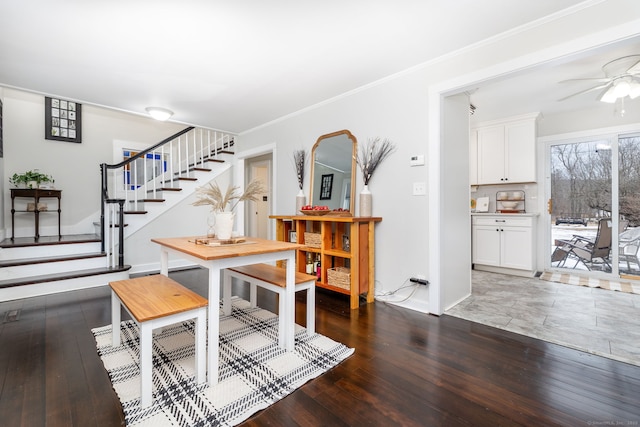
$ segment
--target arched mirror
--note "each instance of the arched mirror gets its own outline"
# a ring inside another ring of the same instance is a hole
[[[340,131],[320,136],[312,149],[311,168],[311,192],[310,196],[311,204],[315,206],[320,205],[328,206],[331,210],[341,208],[345,209],[354,214],[355,204],[353,194],[355,190],[355,181],[353,174],[356,166],[357,140],[348,130]]]

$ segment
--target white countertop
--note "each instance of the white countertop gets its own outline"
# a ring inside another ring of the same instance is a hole
[[[528,217],[534,217],[539,216],[539,213],[512,213],[480,212],[471,212],[472,217],[473,216],[507,216]]]

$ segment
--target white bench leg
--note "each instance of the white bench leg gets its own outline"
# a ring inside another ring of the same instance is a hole
[[[307,296],[306,303],[307,301],[306,314],[306,325],[307,335],[311,336],[315,334],[315,284],[313,284],[307,288]]]
[[[152,358],[152,349],[153,331],[152,322],[144,322],[139,325],[140,333],[140,359],[141,381],[141,406],[144,408],[149,406],[152,402],[152,391],[153,387],[152,380],[152,367],[153,363]]]
[[[250,307],[252,308],[256,308],[257,306],[257,286],[254,282],[250,282]]]
[[[197,310],[197,315],[195,319],[195,356],[196,378],[196,382],[199,384],[206,382],[206,334],[207,308],[203,307]]]

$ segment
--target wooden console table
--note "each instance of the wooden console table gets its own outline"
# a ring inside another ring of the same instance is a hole
[[[305,272],[306,257],[320,258],[320,278],[315,286],[350,295],[350,309],[359,308],[359,298],[361,294],[366,294],[367,303],[374,302],[374,257],[375,247],[374,230],[375,224],[383,219],[379,217],[355,217],[333,216],[329,214],[324,216],[286,216],[274,215],[269,217],[276,220],[276,239],[282,241],[291,241],[294,232],[296,242],[305,246],[297,250],[296,264],[298,271]],[[349,268],[349,281],[342,286],[337,286],[329,279],[328,270],[342,267]],[[318,241],[312,244],[305,239],[313,236],[304,233],[312,233]]]
[[[11,240],[14,240],[15,234],[15,227],[14,216],[15,212],[25,212],[34,213],[35,231],[35,239],[39,240],[39,216],[41,212],[37,207],[41,198],[58,198],[58,207],[57,211],[58,215],[58,236],[61,237],[61,224],[60,215],[61,211],[60,206],[61,194],[61,190],[43,189],[17,188],[19,189],[11,189],[11,207],[12,229],[12,235]],[[23,198],[30,198],[34,200],[35,206],[34,211],[26,210],[16,210],[14,202],[16,197]],[[56,212],[56,211],[43,211],[42,212]]]

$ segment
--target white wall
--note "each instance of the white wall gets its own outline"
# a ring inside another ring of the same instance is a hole
[[[159,122],[149,118],[88,105],[82,105],[82,140],[80,144],[48,140],[44,139],[44,95],[4,88],[4,158],[6,165],[2,174],[2,184],[5,189],[9,188],[8,180],[11,175],[33,169],[54,176],[56,189],[62,190],[61,215],[63,234],[92,233],[91,221],[83,221],[88,217],[99,221],[100,199],[100,163],[113,164],[112,144],[114,140],[128,140],[152,145],[186,127],[176,123]],[[33,236],[33,217],[29,215],[16,215],[16,236]],[[57,215],[41,216],[41,235],[53,235],[57,233]],[[5,220],[5,237],[10,237],[11,232],[10,195],[8,191],[4,191],[2,214]],[[78,223],[83,223],[83,229],[75,229]]]
[[[374,197],[373,214],[384,218],[376,228],[376,294],[399,288],[410,275],[423,274],[432,282],[427,293],[421,289],[405,304],[420,309],[428,299],[438,299],[437,303],[431,302],[432,312],[441,313],[446,307],[447,295],[456,295],[460,292],[447,293],[448,287],[455,286],[442,270],[447,260],[456,256],[456,249],[441,245],[440,218],[429,226],[429,204],[442,202],[447,185],[440,182],[440,167],[442,176],[459,171],[445,152],[446,163],[440,165],[439,143],[448,144],[448,140],[440,141],[441,112],[438,100],[429,99],[430,92],[435,96],[455,94],[500,76],[536,66],[563,56],[635,35],[640,27],[640,3],[627,0],[614,0],[596,4],[591,7],[549,22],[537,22],[503,37],[481,43],[467,50],[355,91],[337,99],[242,134],[240,139],[243,149],[270,143],[277,144],[281,165],[289,165],[291,153],[301,145],[310,148],[319,135],[347,128],[361,141],[377,136],[389,138],[399,145],[399,150],[382,165],[370,184]],[[293,169],[285,167],[275,172],[280,197],[276,201],[276,214],[291,214],[294,208],[296,189]],[[469,192],[467,187],[458,194],[446,194],[447,204],[463,206],[468,213]],[[431,193],[426,197],[412,196],[412,182],[427,181],[429,176],[437,182],[428,183]],[[415,154],[427,154],[428,167],[409,168],[409,157]],[[428,138],[436,139],[433,152],[428,152]],[[357,176],[357,194],[363,186],[361,176]],[[469,154],[461,147],[460,157],[466,159]],[[429,168],[437,168],[436,175],[429,175]],[[468,227],[467,223],[460,219],[460,227]],[[628,10],[624,15],[617,12],[621,9]],[[453,227],[453,221],[449,221],[447,227]],[[429,265],[431,259],[438,265]]]

